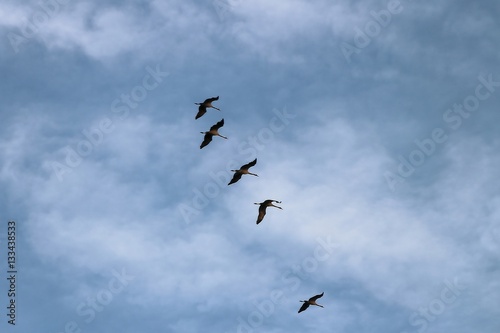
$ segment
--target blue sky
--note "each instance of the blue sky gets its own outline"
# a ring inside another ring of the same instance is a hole
[[[223,0],[209,1],[26,1],[21,4],[10,0],[0,3],[1,90],[0,175],[1,211],[0,256],[5,264],[7,221],[16,220],[17,283],[15,328],[7,323],[7,279],[0,283],[3,330],[15,332],[238,332],[384,332],[405,333],[472,332],[497,333],[500,329],[500,182],[500,133],[499,7],[497,1],[304,1]],[[260,177],[247,176],[228,187],[231,170],[258,158],[252,170]],[[216,138],[200,151],[204,131],[224,117],[225,123],[219,132],[230,139]],[[264,221],[256,226],[257,203],[269,199],[280,200],[283,210],[269,208]],[[298,315],[299,302],[323,291],[322,308],[312,307]],[[196,121],[197,103],[211,96],[221,96],[216,105]]]

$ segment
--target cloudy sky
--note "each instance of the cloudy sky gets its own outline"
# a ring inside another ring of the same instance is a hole
[[[500,103],[500,8],[496,0],[391,1],[221,0],[124,1],[8,0],[1,3],[0,195],[1,327],[6,332],[157,332],[188,333],[199,332],[250,333],[254,332],[493,333],[500,332],[500,134],[498,130]],[[16,297],[8,297],[7,237],[8,221],[16,221]],[[227,186],[232,170],[257,158],[256,177],[244,175],[238,183]],[[216,138],[200,151],[204,131],[224,117],[225,125],[219,131],[229,139]],[[269,199],[280,200],[283,210],[269,208],[263,223],[256,225],[257,203]],[[196,119],[197,103],[211,96],[221,96],[202,118]],[[322,292],[321,305],[299,314],[300,301]],[[15,327],[7,322],[10,299],[16,303]]]

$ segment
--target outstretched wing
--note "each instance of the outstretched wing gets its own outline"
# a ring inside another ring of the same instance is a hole
[[[204,139],[200,146],[200,150],[201,149],[209,144],[212,140],[212,135],[210,133],[206,133],[204,136]]]
[[[210,98],[209,98],[204,101],[204,105],[206,103],[210,103],[219,99],[219,96],[214,97]]]
[[[320,293],[322,294],[316,295],[314,296],[309,299],[311,301],[315,301],[320,298],[324,295],[324,292]]]
[[[196,119],[200,118],[202,116],[206,113],[206,107],[202,105],[200,105],[199,108],[198,112],[195,118]]]
[[[218,122],[210,128],[210,131],[214,130],[218,130],[220,128],[224,126],[224,119],[222,119],[222,120]]]
[[[259,224],[263,219],[266,214],[266,207],[267,207],[264,203],[260,205],[259,210],[259,214],[257,219],[256,224]]]
[[[242,175],[241,173],[237,172],[233,175],[233,176],[232,180],[227,184],[230,185],[237,182],[237,181],[241,179]]]
[[[242,166],[241,169],[249,169],[251,167],[255,166],[257,162],[257,157],[255,160],[249,163]]]
[[[309,303],[306,302],[305,301],[299,310],[298,313],[299,313],[305,310],[309,307]]]

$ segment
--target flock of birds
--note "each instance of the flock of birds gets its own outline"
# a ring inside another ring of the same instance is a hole
[[[200,148],[201,149],[207,146],[212,140],[215,135],[225,139],[229,139],[218,132],[220,128],[224,126],[224,118],[212,126],[211,126],[209,131],[201,132],[204,136],[203,142],[201,143]],[[243,165],[237,170],[231,170],[234,174],[228,185],[234,184],[240,180],[243,175],[249,175],[258,176],[258,175],[249,171],[251,167],[255,166],[257,162],[257,157],[252,161]],[[272,204],[275,203],[281,203],[280,201],[268,199],[260,203],[253,203],[259,206],[256,224],[259,224],[264,219],[267,207],[274,207],[279,209],[283,208]],[[213,102],[219,100],[219,96],[209,98],[201,103],[194,103],[199,106],[198,111],[194,119],[198,119],[206,113],[208,108],[212,108],[220,111],[220,109],[212,105]],[[320,298],[325,294],[323,292],[306,300],[302,300],[303,303],[298,312],[299,313],[307,309],[311,304],[319,307],[324,307],[321,305],[316,303],[316,300]]]

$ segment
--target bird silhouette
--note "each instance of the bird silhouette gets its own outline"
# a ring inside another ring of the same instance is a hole
[[[268,199],[261,203],[255,203],[253,204],[259,205],[259,214],[257,219],[256,224],[259,224],[263,219],[266,214],[266,208],[270,206],[282,209],[282,207],[277,206],[273,204],[273,202],[280,203],[282,202],[280,201]]]
[[[227,184],[230,185],[237,182],[241,177],[244,174],[249,174],[255,176],[259,176],[256,174],[252,173],[248,171],[249,168],[255,166],[257,162],[257,159],[255,159],[255,160],[249,163],[242,166],[241,166],[239,170],[230,170],[236,173],[232,177],[231,181]]]
[[[321,305],[316,303],[316,300],[320,298],[324,295],[324,292],[321,293],[321,294],[313,296],[314,297],[309,298],[309,300],[303,300],[299,302],[304,302],[304,303],[301,307],[298,312],[299,313],[305,310],[311,305],[319,306],[320,307],[324,307]]]
[[[213,108],[220,111],[220,109],[216,107],[215,108],[212,104],[213,101],[217,101],[219,98],[219,96],[215,97],[214,97],[206,99],[204,102],[200,103],[196,103],[194,104],[199,105],[198,112],[195,118],[196,119],[200,118],[202,116],[206,113],[208,107],[209,108]]]
[[[224,126],[224,119],[222,119],[222,120],[216,123],[215,125],[211,126],[210,130],[205,132],[199,132],[203,134],[204,134],[204,139],[200,146],[200,150],[201,149],[209,144],[212,140],[213,136],[218,136],[227,139],[227,137],[223,136],[218,133],[218,129]]]

